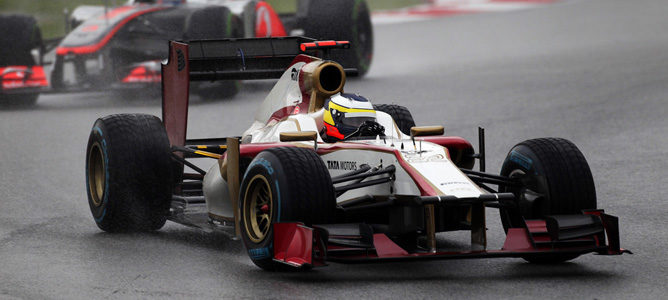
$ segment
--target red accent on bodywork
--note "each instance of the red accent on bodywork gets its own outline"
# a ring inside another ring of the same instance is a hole
[[[162,119],[171,145],[178,146],[184,146],[186,138],[188,109],[189,95],[189,75],[188,48],[188,44],[171,41],[169,45],[169,55],[167,64],[162,64]]]
[[[76,54],[78,55],[95,53],[105,46],[109,41],[125,24],[141,15],[161,10],[167,9],[167,7],[155,7],[150,9],[144,10],[131,15],[124,19],[114,26],[114,28],[110,30],[108,34],[97,43],[92,45],[69,47],[65,47],[61,46],[56,49],[56,54],[61,56],[71,54]],[[133,7],[127,6],[131,9]]]
[[[392,257],[405,256],[409,253],[397,245],[384,234],[381,233],[373,235],[373,239],[374,247],[379,258],[380,257]]]
[[[161,74],[150,70],[144,66],[138,66],[131,71],[122,81],[124,83],[135,83],[137,82],[146,83],[161,82]]]
[[[87,26],[82,28],[81,30],[84,32],[90,32],[97,31],[99,29],[99,25],[89,25]]]
[[[300,54],[296,56],[290,64],[291,66],[295,64],[300,62],[309,63],[320,59],[315,57],[304,54]]]
[[[309,108],[310,100],[310,91],[306,91],[302,88],[303,84],[303,77],[300,71],[299,81],[299,85],[302,93],[302,102],[297,106],[293,106],[285,107],[274,112],[267,121],[267,124],[273,120],[280,121],[286,118],[291,115],[302,113],[307,113]],[[307,64],[319,59],[308,55],[301,54],[296,56],[290,64],[292,66],[297,63],[302,62]]]
[[[348,47],[345,45],[349,45],[349,41],[339,41],[329,40],[327,41],[320,41],[305,43],[300,44],[300,50],[304,52],[309,50],[313,50],[329,48],[333,48],[338,46],[343,47]]]
[[[421,140],[429,142],[440,145],[447,148],[451,151],[454,149],[459,150],[469,149],[473,149],[472,145],[465,139],[460,137],[452,136],[425,136],[421,137],[415,137],[416,140]]]
[[[309,108],[311,99],[311,90],[305,89],[305,83],[304,72],[300,72],[298,80],[300,89],[302,96],[302,101],[299,105],[300,111],[304,113],[308,113]],[[291,63],[291,66],[297,63],[302,62],[306,64],[310,63],[321,59],[315,57],[303,54],[299,54],[301,55],[296,56]]]
[[[99,19],[112,19],[117,16],[135,8],[136,7],[130,6],[122,6],[117,8],[116,8],[108,12],[104,15],[100,16]]]
[[[317,150],[318,155],[324,155],[335,151],[342,150],[357,150],[355,149],[370,150],[383,152],[390,153],[398,153],[397,151],[391,148],[380,146],[366,144],[360,143],[354,143],[339,142],[332,144],[318,144],[318,152]]]
[[[529,234],[525,228],[509,228],[507,234],[506,239],[502,248],[504,250],[518,251],[521,250],[532,250],[533,246],[530,239]]]
[[[264,1],[259,1],[256,6],[256,37],[282,37],[287,35],[282,23],[280,19],[273,9],[269,4]]]
[[[275,260],[297,267],[312,263],[313,229],[307,227],[299,223],[274,223],[273,228],[274,242],[273,240],[274,256]]]
[[[297,106],[287,106],[276,111],[272,114],[267,122],[268,123],[272,121],[272,120],[279,121],[283,120],[284,119],[293,114],[294,114],[294,112],[297,108]]]
[[[530,233],[535,234],[546,234],[548,233],[545,220],[526,220],[525,222]]]
[[[337,143],[333,144],[323,143],[319,143],[317,151],[318,155],[324,155],[338,150],[355,149],[359,149],[372,150],[393,153],[394,151],[385,147],[355,143]],[[275,142],[273,143],[263,143],[241,144],[240,147],[240,156],[244,157],[253,158],[262,151],[270,148],[281,147],[297,147],[291,143]]]
[[[9,66],[0,68],[0,81],[2,84],[1,88],[4,90],[8,90],[25,88],[44,87],[48,87],[48,84],[44,70],[42,66]]]
[[[321,156],[338,150],[357,149],[380,151],[390,153],[395,153],[395,150],[389,149],[386,147],[356,143],[335,143],[333,144],[323,143],[318,144],[317,154]],[[243,157],[254,157],[262,151],[270,148],[281,147],[296,147],[291,143],[276,142],[272,143],[263,143],[241,144],[240,147],[240,155]]]

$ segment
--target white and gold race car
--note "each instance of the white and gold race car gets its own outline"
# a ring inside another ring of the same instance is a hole
[[[93,126],[87,147],[86,180],[90,209],[99,228],[111,232],[159,230],[168,220],[209,231],[221,231],[242,239],[253,263],[264,269],[323,266],[328,262],[375,262],[405,260],[500,257],[520,257],[532,262],[562,262],[587,253],[617,255],[628,251],[620,248],[617,218],[597,209],[593,178],[585,158],[573,143],[556,137],[523,141],[510,150],[499,175],[485,173],[484,132],[481,128],[478,152],[464,138],[445,136],[443,126],[416,126],[409,111],[404,106],[372,104],[362,96],[343,92],[347,75],[357,73],[327,59],[331,51],[343,51],[351,45],[345,41],[319,41],[298,37],[195,41],[186,43],[170,42],[169,61],[163,65],[163,117],[134,114],[112,115],[98,119]],[[239,137],[190,140],[186,138],[189,81],[229,79],[239,80],[279,78],[256,113],[252,126]],[[502,249],[486,250],[485,208],[498,208],[507,237]],[[460,251],[438,249],[436,233],[461,230],[471,231],[471,247]],[[208,169],[192,162],[192,158],[213,158]],[[478,160],[480,171],[472,170]]]

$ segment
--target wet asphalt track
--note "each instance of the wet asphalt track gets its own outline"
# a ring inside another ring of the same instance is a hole
[[[114,95],[87,94],[42,96],[34,109],[0,109],[0,299],[209,298],[491,298],[658,299],[667,294],[668,205],[665,196],[668,173],[668,117],[668,5],[664,1],[584,0],[568,1],[531,10],[499,14],[465,15],[418,23],[386,25],[376,28],[376,57],[369,78],[349,81],[346,91],[364,93],[375,103],[396,103],[409,106],[418,124],[444,124],[449,135],[459,135],[476,142],[476,125],[487,127],[488,171],[497,171],[509,148],[524,139],[547,136],[562,136],[575,142],[588,158],[595,178],[600,206],[621,218],[622,244],[637,254],[618,257],[583,256],[570,263],[554,266],[531,265],[516,259],[444,261],[378,265],[333,265],[306,273],[277,274],[264,272],[252,265],[241,244],[220,234],[206,234],[171,223],[154,234],[111,235],[98,231],[89,213],[84,187],[84,152],[90,127],[97,117],[113,113],[132,112],[159,114],[159,99],[116,100]],[[232,100],[212,102],[192,101],[189,136],[236,135],[249,125],[255,107],[271,84],[249,83],[245,92]],[[490,210],[487,217],[491,247],[500,247],[503,237],[496,212]],[[467,234],[456,234],[452,243],[446,234],[439,235],[441,245],[463,246]]]

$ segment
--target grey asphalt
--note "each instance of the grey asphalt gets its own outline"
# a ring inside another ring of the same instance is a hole
[[[84,185],[84,154],[89,131],[96,117],[123,112],[160,113],[158,98],[121,99],[112,94],[44,95],[33,109],[0,109],[0,299],[235,298],[425,298],[490,299],[507,298],[657,299],[667,297],[668,202],[665,198],[668,173],[668,30],[668,4],[661,0],[586,0],[561,2],[534,9],[507,13],[463,15],[430,21],[376,26],[376,55],[369,77],[349,81],[346,90],[367,95],[375,103],[397,103],[409,107],[419,125],[444,124],[448,135],[459,135],[475,142],[477,125],[487,128],[488,171],[497,172],[509,148],[525,139],[548,136],[566,137],[578,145],[590,163],[601,207],[620,217],[622,246],[636,253],[617,257],[585,255],[569,263],[551,266],[529,264],[517,259],[438,261],[376,265],[333,265],[304,273],[267,273],[253,266],[240,243],[220,234],[207,234],[172,223],[153,234],[105,234],[96,227],[88,209]],[[271,85],[266,82],[245,83],[245,91],[234,99],[218,101],[192,100],[189,133],[192,138],[237,135],[249,125],[254,111]],[[489,247],[500,247],[504,238],[495,210],[487,211]],[[439,234],[439,244],[462,246],[466,233]]]

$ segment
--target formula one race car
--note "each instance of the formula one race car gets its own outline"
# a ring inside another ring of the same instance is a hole
[[[0,16],[0,26],[14,29],[0,39],[1,53],[0,70],[9,74],[2,78],[3,86],[0,95],[18,91],[30,95],[17,100],[34,103],[39,92],[49,87],[55,92],[68,92],[85,90],[134,89],[152,87],[159,91],[161,76],[159,63],[167,57],[165,44],[170,40],[182,40],[263,37],[279,37],[294,33],[321,39],[350,40],[353,51],[332,52],[332,57],[348,68],[356,68],[361,76],[369,70],[373,51],[373,35],[368,8],[364,0],[298,0],[296,13],[278,15],[267,2],[256,0],[188,0],[171,1],[161,0],[129,0],[125,5],[113,8],[102,6],[82,6],[75,9],[67,22],[73,29],[68,35],[61,39],[44,46],[33,18],[24,16]],[[232,96],[238,92],[238,84],[234,80],[214,83],[200,82],[193,85],[193,91],[206,98]],[[52,63],[49,86],[40,62],[43,51],[34,54],[38,59],[30,58],[32,49],[49,50],[55,47],[55,59]],[[236,54],[242,58],[246,54],[240,51]]]
[[[303,54],[316,49],[326,54],[332,49],[350,47],[347,41],[315,41],[298,37],[194,41],[189,44],[171,42],[168,63],[163,66],[163,120],[151,115],[125,114],[102,117],[94,123],[87,146],[86,181],[90,209],[99,228],[109,232],[159,230],[167,220],[207,230],[218,230],[242,238],[252,262],[264,269],[324,266],[328,261],[341,263],[463,258],[520,257],[532,262],[561,262],[592,252],[604,255],[617,255],[628,251],[619,247],[618,219],[597,208],[593,179],[585,158],[574,144],[561,138],[545,138],[523,141],[511,149],[499,175],[484,173],[484,130],[480,134],[480,150],[476,154],[471,144],[461,137],[443,136],[443,126],[417,127],[406,107],[395,105],[373,105],[361,95],[343,93],[347,73],[339,63]],[[186,140],[188,93],[190,80],[280,78],[257,111],[253,125],[239,137]],[[502,249],[486,250],[485,208],[499,208],[507,236]],[[471,248],[464,251],[446,251],[437,247],[436,233],[463,230],[471,231]],[[207,171],[191,161],[195,158],[213,158],[216,162]],[[481,171],[472,171],[476,158],[481,164]],[[237,54],[240,49],[247,55],[242,59]]]

